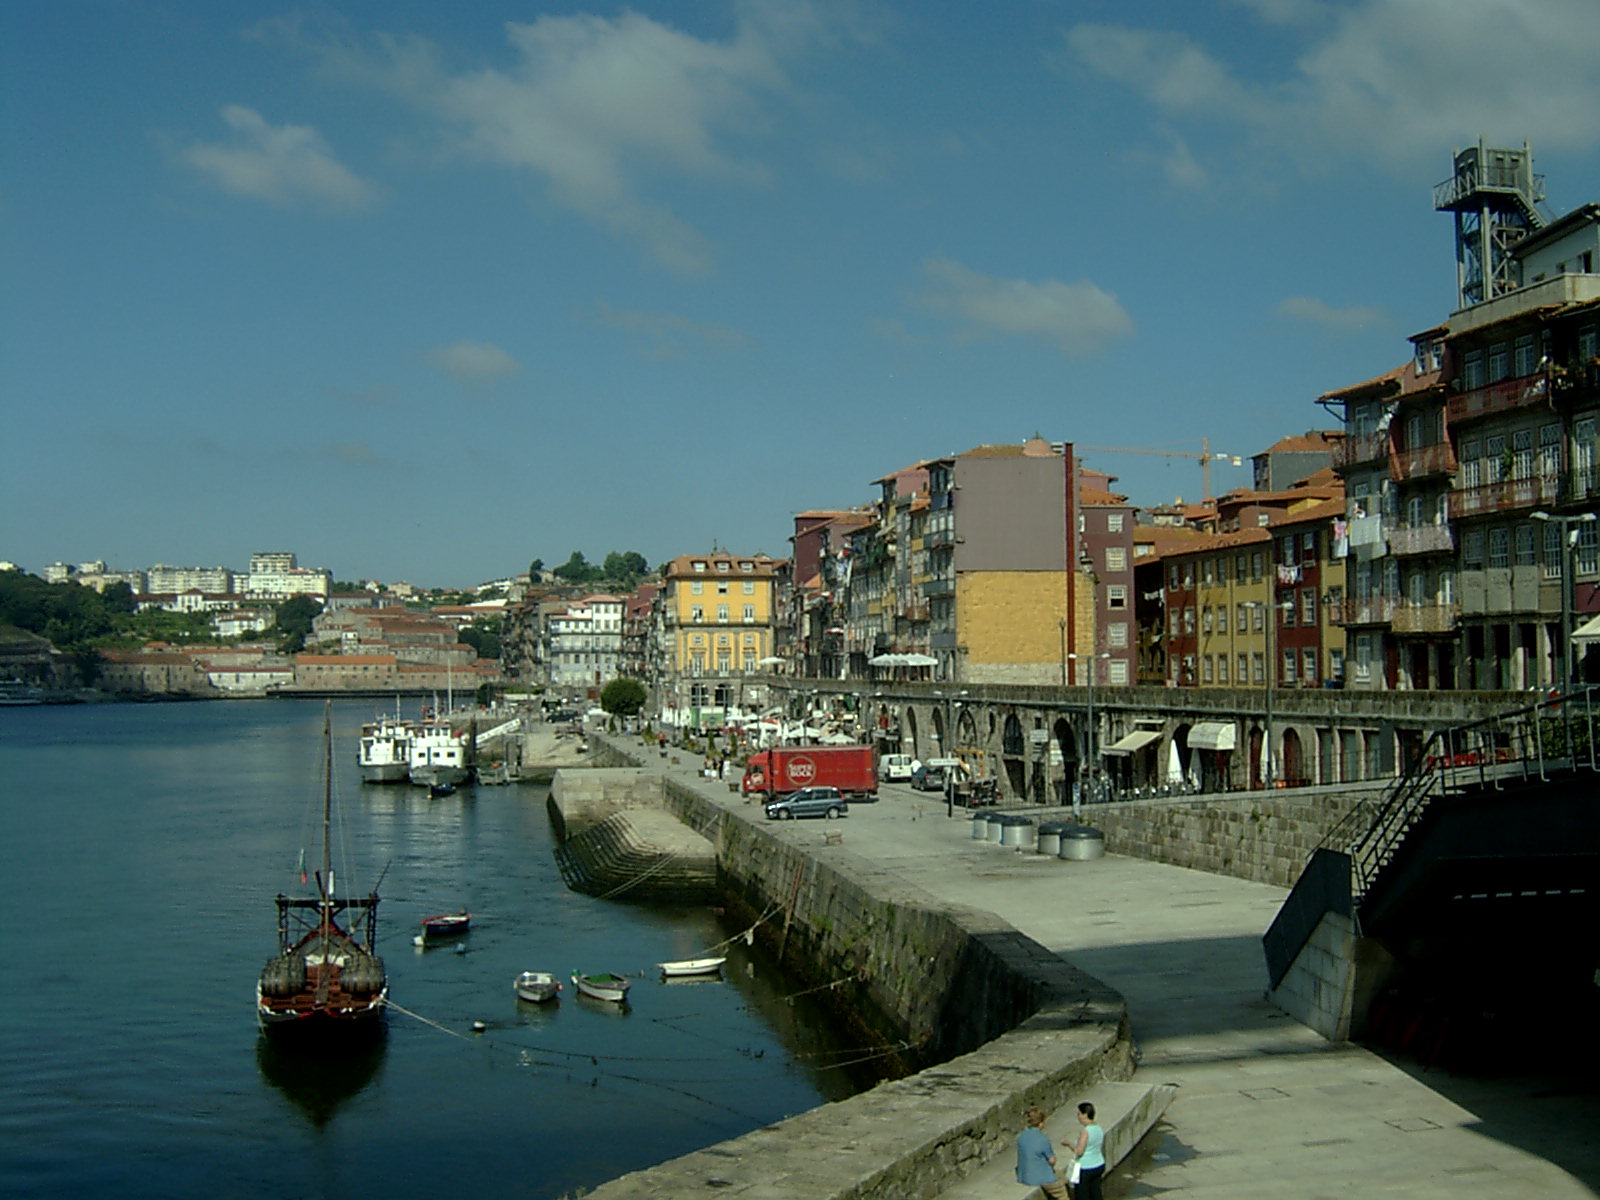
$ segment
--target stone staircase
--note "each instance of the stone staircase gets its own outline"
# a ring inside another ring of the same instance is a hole
[[[639,809],[614,814],[572,835],[555,850],[556,862],[569,888],[588,895],[635,901],[686,903],[710,902],[716,895],[717,866],[715,849],[710,842],[665,813]]]

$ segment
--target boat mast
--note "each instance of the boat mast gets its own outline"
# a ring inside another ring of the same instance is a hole
[[[333,883],[331,863],[331,785],[332,769],[331,700],[325,700],[323,740],[324,744],[324,811],[322,849],[322,869],[319,879],[319,887],[321,894],[321,916],[320,929],[322,966],[318,974],[317,999],[320,1004],[326,1002],[331,982],[332,923],[333,919],[332,903]]]

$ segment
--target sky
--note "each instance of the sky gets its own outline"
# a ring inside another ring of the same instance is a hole
[[[1461,145],[1531,146],[1555,216],[1600,196],[1600,4],[1584,0],[687,0],[670,3],[508,3],[66,0],[0,6],[0,388],[5,411],[0,557],[37,572],[52,561],[244,567],[252,551],[287,550],[339,577],[459,587],[584,555],[636,550],[652,563],[713,548],[785,556],[796,512],[871,502],[877,479],[919,460],[1034,436],[1072,441],[1138,505],[1200,499],[1202,446],[1246,461],[1212,468],[1213,492],[1249,484],[1249,457],[1283,436],[1337,425],[1315,397],[1405,362],[1409,336],[1445,321],[1456,302],[1452,219],[1431,204]]]

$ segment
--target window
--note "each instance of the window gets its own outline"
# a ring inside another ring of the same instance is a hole
[[[1202,571],[1203,582],[1207,585],[1212,585],[1216,582],[1215,575],[1215,565],[1214,560],[1209,558],[1204,561]]]
[[[1264,684],[1266,679],[1265,672],[1265,662],[1263,653],[1252,653],[1251,659],[1252,665],[1252,681],[1257,684]]]
[[[1226,606],[1219,606],[1216,611],[1216,629],[1219,634],[1226,634],[1228,631],[1228,610]]]
[[[1201,620],[1201,630],[1203,634],[1208,635],[1212,634],[1214,627],[1213,610],[1210,606],[1206,606],[1202,609]]]
[[[1251,553],[1251,572],[1250,577],[1252,581],[1258,581],[1263,577],[1264,557],[1263,552],[1256,551]]]
[[[1597,348],[1600,348],[1600,337],[1596,337],[1600,329],[1595,325],[1589,325],[1581,328],[1578,333],[1577,342],[1577,353],[1581,364],[1597,356]]]
[[[1218,655],[1216,663],[1217,683],[1226,685],[1229,681],[1229,663],[1226,655]]]
[[[1208,685],[1215,683],[1214,661],[1212,656],[1206,654],[1201,661],[1201,683]]]
[[[1239,583],[1245,583],[1248,577],[1248,556],[1242,553],[1235,559],[1235,580]]]
[[[1533,473],[1533,429],[1522,429],[1513,432],[1512,447],[1511,476],[1514,480],[1531,478]]]
[[[1183,565],[1183,584],[1184,588],[1189,589],[1193,588],[1195,580],[1194,566],[1193,562],[1185,562]]]
[[[1533,335],[1527,334],[1518,337],[1515,342],[1513,371],[1515,375],[1520,377],[1532,374],[1537,366]]]
[[[1106,568],[1108,572],[1121,572],[1127,569],[1126,549],[1122,547],[1107,547],[1105,554]]]
[[[1296,537],[1292,532],[1279,540],[1279,560],[1283,565],[1292,566],[1296,564]]]
[[[1241,634],[1245,633],[1248,628],[1248,616],[1250,609],[1243,603],[1237,604],[1236,615],[1236,629]]]
[[[692,595],[701,595],[703,592],[703,581],[699,580],[692,580],[690,587]]]
[[[1241,652],[1236,655],[1237,672],[1236,677],[1238,683],[1242,685],[1247,683],[1249,679],[1248,668],[1249,657],[1246,653]]]
[[[706,571],[708,565],[703,561],[697,560],[692,562],[692,569],[698,573],[702,573]]]
[[[1280,653],[1281,667],[1281,682],[1285,684],[1293,684],[1296,680],[1297,652],[1292,648],[1286,648]]]
[[[1124,685],[1128,683],[1128,665],[1126,661],[1119,659],[1113,659],[1107,663],[1107,678],[1109,683],[1115,685]]]
[[[1127,588],[1123,585],[1107,585],[1107,608],[1112,609],[1125,609],[1127,604]]]
[[[1561,460],[1561,429],[1559,424],[1544,424],[1539,431],[1538,475],[1547,479],[1554,479],[1559,475]]]
[[[1180,587],[1180,567],[1175,563],[1169,567],[1169,587],[1175,590]]]
[[[1328,679],[1342,680],[1344,676],[1344,650],[1339,648],[1330,648],[1328,653],[1329,659]]]
[[[1183,633],[1186,635],[1193,635],[1195,631],[1195,609],[1192,607],[1184,607],[1182,611],[1183,615]]]
[[[717,594],[722,595],[727,595],[729,591],[729,583],[725,580],[719,580],[717,583]]]
[[[731,564],[725,560],[717,561],[716,568],[719,573],[727,573],[730,569]]]
[[[1531,566],[1535,564],[1536,558],[1534,531],[1532,526],[1524,523],[1517,526],[1515,530],[1515,564],[1519,566]]]
[[[755,592],[755,580],[742,580],[742,586],[743,594],[752,596]]]
[[[1463,357],[1461,375],[1461,386],[1463,390],[1472,390],[1483,387],[1485,381],[1483,352],[1479,350],[1474,350],[1469,352]]]
[[[1174,637],[1178,635],[1180,625],[1179,610],[1175,608],[1168,610],[1168,633],[1169,637]]]
[[[1493,568],[1505,568],[1508,564],[1508,538],[1507,531],[1503,526],[1489,530],[1488,547],[1488,567]]]
[[[1484,483],[1489,484],[1499,483],[1505,478],[1508,465],[1506,440],[1503,435],[1487,436],[1484,443]]]
[[[1546,522],[1544,526],[1543,547],[1543,576],[1547,579],[1558,579],[1563,574],[1562,553],[1562,532],[1560,524],[1556,522]]]
[[[702,606],[697,605],[691,607],[691,621],[697,623],[704,621],[704,611]]]
[[[1257,606],[1252,609],[1252,619],[1251,623],[1253,632],[1260,633],[1264,632],[1266,627],[1266,606]]]
[[[1314,588],[1301,589],[1300,597],[1301,617],[1301,624],[1308,627],[1317,625],[1317,595]]]
[[[724,623],[728,620],[729,614],[729,606],[726,604],[719,604],[717,607],[717,620]]]
[[[743,605],[742,618],[745,623],[752,623],[756,620],[755,607],[752,603]]]
[[[1108,532],[1122,532],[1124,528],[1124,514],[1120,512],[1107,513],[1106,527]]]
[[[1600,529],[1596,529],[1596,522],[1586,522],[1578,526],[1578,540],[1576,548],[1576,574],[1593,575],[1600,567]]]
[[[1126,622],[1111,622],[1107,624],[1107,647],[1118,649],[1128,646],[1128,627]]]
[[[1317,677],[1317,651],[1313,648],[1303,648],[1302,653],[1302,680],[1309,685],[1314,685]]]
[[[1490,348],[1488,359],[1488,382],[1492,383],[1501,381],[1508,377],[1510,364],[1508,343],[1501,342],[1494,345]]]

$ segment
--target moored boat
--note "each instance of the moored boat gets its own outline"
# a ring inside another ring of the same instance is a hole
[[[471,913],[465,910],[452,914],[442,914],[423,918],[420,923],[423,937],[427,940],[440,939],[465,933],[470,930]]]
[[[561,983],[551,974],[546,972],[524,971],[517,976],[514,982],[514,989],[517,995],[521,999],[536,1003],[543,1003],[555,998],[561,989]]]
[[[409,779],[411,745],[414,729],[410,722],[394,717],[363,725],[358,743],[357,759],[363,783],[403,783]]]
[[[610,973],[583,973],[574,971],[571,976],[572,980],[580,993],[595,999],[612,1002],[621,1002],[625,1000],[631,984],[627,978]]]
[[[711,974],[718,973],[726,961],[726,957],[709,957],[697,959],[663,962],[656,964],[666,977],[680,977]]]
[[[457,785],[467,782],[470,775],[469,734],[456,732],[447,722],[437,721],[416,726],[411,742],[408,772],[411,783],[430,787],[443,784]]]
[[[379,900],[376,889],[364,897],[338,896],[331,861],[332,750],[330,704],[324,714],[324,787],[322,861],[315,874],[316,894],[305,898],[277,894],[278,951],[264,966],[256,986],[257,1019],[266,1030],[348,1028],[377,1021],[389,996],[384,962],[376,953],[376,917]],[[302,867],[299,880],[305,884],[309,878]]]

